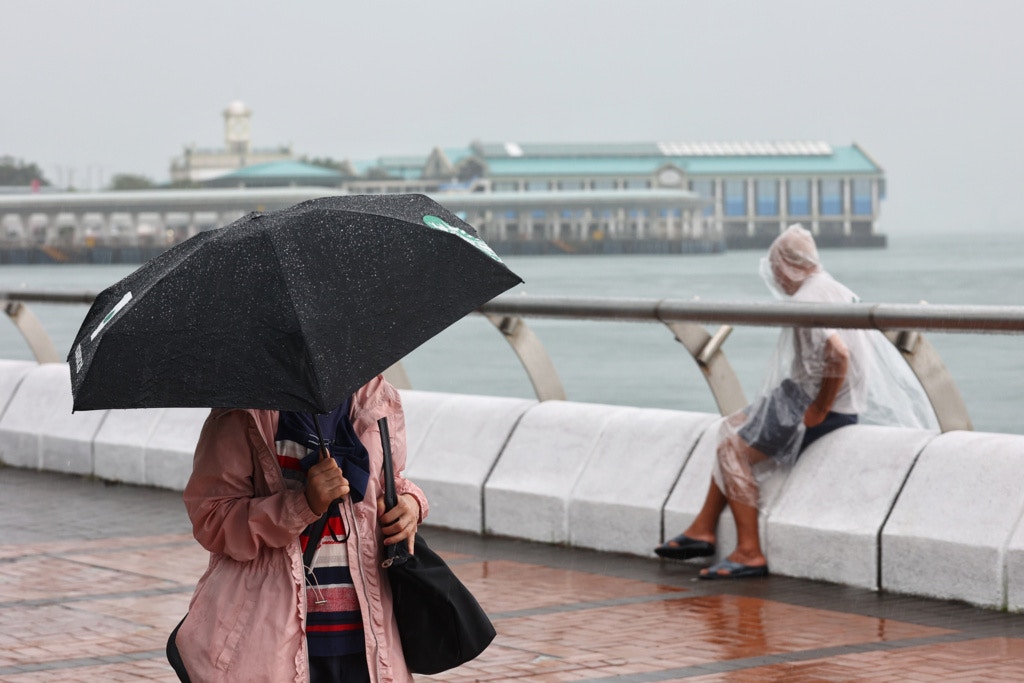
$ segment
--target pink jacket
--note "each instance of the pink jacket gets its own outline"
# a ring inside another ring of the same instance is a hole
[[[298,534],[318,517],[307,506],[303,491],[287,489],[277,460],[274,439],[279,413],[265,410],[214,409],[207,419],[197,445],[192,474],[183,495],[196,540],[211,553],[208,568],[199,581],[176,642],[192,681],[308,682],[308,666],[304,628],[306,608],[304,576]],[[342,508],[349,537],[350,569],[362,612],[369,672],[374,683],[411,683],[392,611],[390,588],[382,567],[382,537],[375,503],[382,492],[382,449],[376,419],[388,417],[398,494],[410,493],[419,501],[422,522],[429,508],[421,489],[401,476],[406,460],[406,431],[399,393],[380,376],[354,394],[351,417],[356,433],[370,454],[371,474],[364,499],[357,505],[346,499]]]

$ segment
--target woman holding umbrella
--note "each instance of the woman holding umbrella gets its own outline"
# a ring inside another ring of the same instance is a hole
[[[361,388],[337,410],[321,419],[325,442],[318,449],[310,415],[264,410],[214,409],[205,424],[196,449],[193,472],[183,495],[197,540],[211,553],[209,568],[198,583],[189,610],[174,639],[192,681],[366,681],[382,683],[411,681],[393,618],[388,581],[381,568],[382,545],[406,542],[411,550],[416,530],[427,514],[427,502],[420,488],[400,475],[406,459],[405,423],[398,391],[379,376]],[[377,419],[388,418],[399,505],[386,513],[383,508],[382,451]],[[328,519],[323,541],[302,534],[340,499]],[[303,563],[303,548],[321,541],[308,572]]]
[[[68,354],[75,410],[172,407],[255,406],[252,410],[215,408],[203,428],[184,498],[198,540],[212,555],[193,597],[191,610],[168,642],[168,654],[181,677],[173,646],[192,680],[411,682],[393,615],[389,580],[381,574],[382,544],[408,543],[411,550],[417,526],[428,514],[422,490],[401,477],[406,455],[404,418],[398,393],[377,374],[495,296],[522,282],[465,222],[425,195],[325,196],[278,211],[248,215],[223,228],[202,232],[160,255],[97,295]],[[377,419],[389,419],[398,506],[383,511],[382,449]],[[301,532],[331,507],[326,520],[329,542],[307,533],[313,556],[304,561]],[[331,414],[322,440],[315,420],[286,410]]]

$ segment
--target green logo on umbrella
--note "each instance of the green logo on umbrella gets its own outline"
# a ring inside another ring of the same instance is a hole
[[[502,262],[495,252],[481,239],[461,229],[450,225],[443,219],[433,215],[423,215],[423,222],[429,227],[456,235],[477,248],[496,261]]]

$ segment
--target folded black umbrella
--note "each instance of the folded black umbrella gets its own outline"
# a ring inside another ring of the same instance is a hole
[[[98,295],[84,321],[69,354],[75,410],[157,407],[244,407],[327,413],[338,406],[354,391],[427,340],[495,296],[521,282],[464,221],[423,195],[327,196],[275,212],[251,214],[226,227],[202,233],[168,250]]]

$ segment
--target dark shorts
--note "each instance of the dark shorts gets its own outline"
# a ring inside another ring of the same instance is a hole
[[[787,379],[769,393],[743,410],[748,419],[738,430],[738,435],[752,447],[769,457],[775,457],[785,453],[791,453],[796,440],[799,436],[805,413],[812,400],[794,381]],[[856,423],[858,419],[856,415],[829,412],[822,423],[805,431],[797,452],[801,452],[816,440],[828,433],[843,426]]]
[[[814,427],[808,428],[805,433],[800,448],[800,453],[804,450],[812,443],[826,434],[841,427],[858,423],[858,416],[855,414],[846,414],[830,411],[822,422]]]

